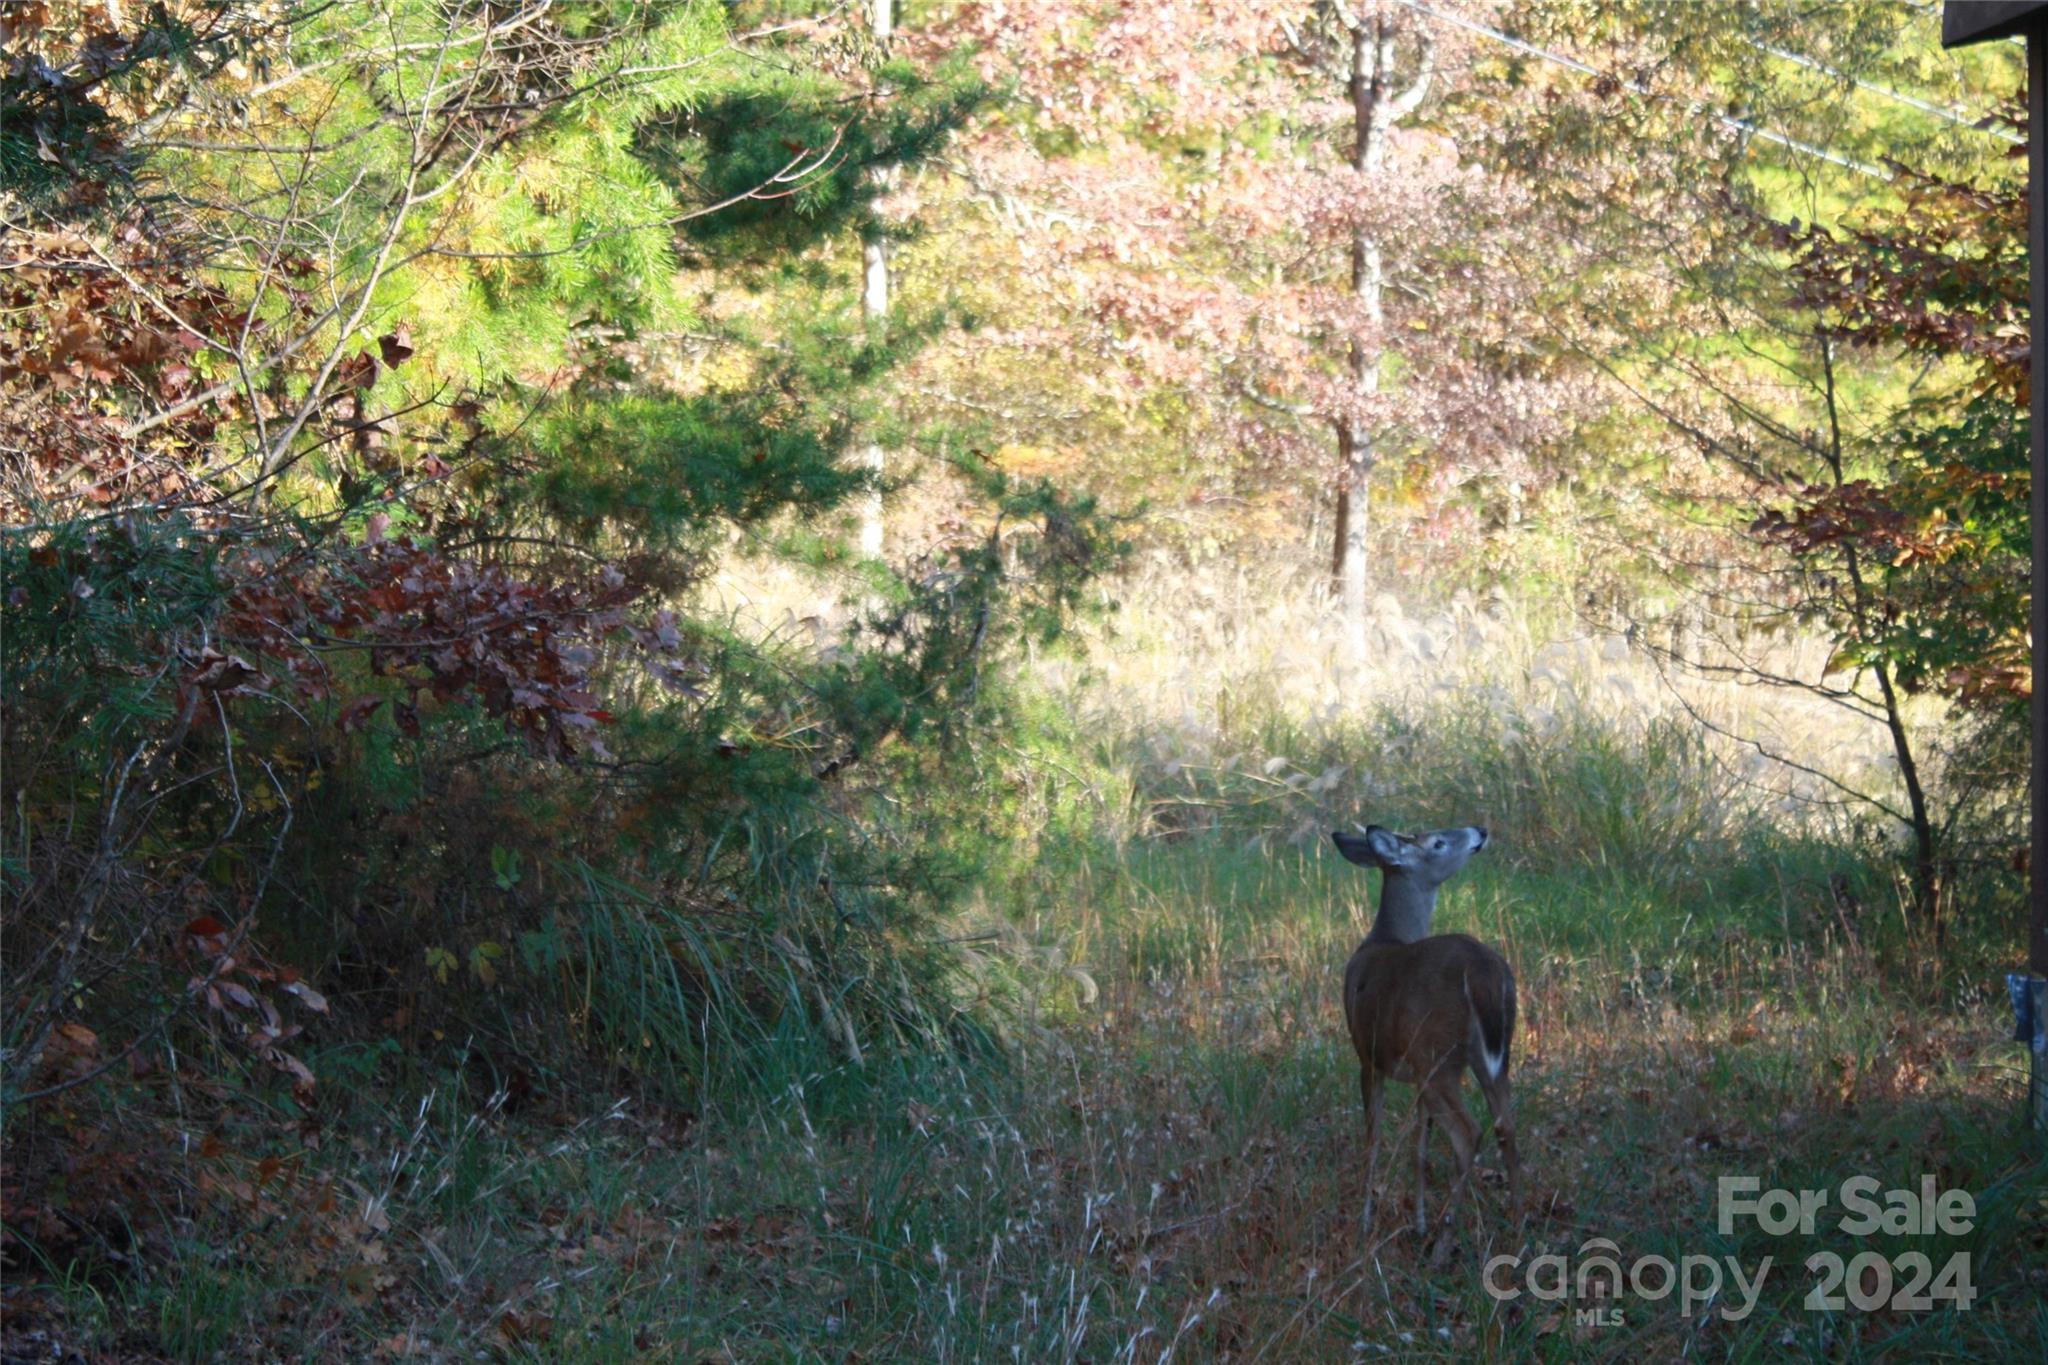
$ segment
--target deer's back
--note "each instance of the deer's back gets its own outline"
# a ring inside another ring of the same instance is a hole
[[[1515,1008],[1513,974],[1499,954],[1465,934],[1444,934],[1405,944],[1363,942],[1352,957],[1345,977],[1345,1011],[1360,1060],[1399,1081],[1420,1082],[1435,1073],[1454,1076],[1474,1059],[1466,1055],[1476,1012],[1486,1036],[1504,1041],[1512,1029]]]

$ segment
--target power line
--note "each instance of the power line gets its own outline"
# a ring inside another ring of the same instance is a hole
[[[1399,0],[1403,5],[1420,13],[1489,38],[1521,52],[1595,78],[1612,81],[1636,93],[1655,99],[1667,99],[1638,80],[1625,80],[1564,55],[1543,48],[1486,25],[1432,8],[1418,0]],[[1774,131],[1733,115],[1710,109],[1695,101],[1687,101],[1688,112],[1705,113],[1729,128],[1889,183],[1894,175],[1886,169]]]
[[[2014,145],[2023,145],[2024,139],[2016,134],[1996,128],[1982,126],[1982,121],[1964,111],[1935,103],[1886,87],[1862,77],[1854,76],[1826,65],[1813,58],[1751,40],[1749,45],[1769,55],[1813,70],[1838,81],[1846,80],[1865,90],[1944,119],[1952,123],[1993,136]]]

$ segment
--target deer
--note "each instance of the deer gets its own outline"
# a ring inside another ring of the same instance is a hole
[[[1373,924],[1346,966],[1343,1001],[1349,1032],[1359,1060],[1366,1133],[1366,1191],[1360,1226],[1371,1234],[1382,1080],[1389,1079],[1417,1086],[1415,1232],[1426,1239],[1429,1229],[1422,1200],[1428,1139],[1432,1121],[1449,1135],[1459,1167],[1457,1182],[1443,1201],[1442,1228],[1432,1260],[1440,1263],[1448,1249],[1452,1206],[1470,1176],[1480,1134],[1461,1097],[1463,1072],[1471,1070],[1489,1107],[1507,1172],[1509,1218],[1519,1209],[1520,1164],[1513,1129],[1509,1060],[1517,1007],[1513,973],[1500,954],[1465,934],[1429,935],[1438,889],[1488,843],[1487,829],[1476,825],[1405,836],[1373,824],[1362,834],[1334,831],[1331,839],[1347,861],[1384,873],[1379,906]]]

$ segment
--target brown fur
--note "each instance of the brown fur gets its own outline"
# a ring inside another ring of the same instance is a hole
[[[1453,1201],[1469,1177],[1480,1134],[1460,1095],[1462,1073],[1471,1069],[1488,1104],[1507,1168],[1510,1214],[1518,1207],[1520,1166],[1513,1130],[1509,1058],[1516,1011],[1514,976],[1500,955],[1464,934],[1446,934],[1409,943],[1365,941],[1347,966],[1344,991],[1345,1014],[1361,1066],[1360,1081],[1367,1126],[1368,1186],[1364,1220],[1370,1224],[1382,1077],[1418,1086],[1416,1227],[1426,1233],[1422,1188],[1425,1145],[1431,1120],[1443,1126],[1452,1142],[1459,1168],[1458,1182],[1443,1204],[1446,1233]],[[1500,1066],[1497,1076],[1487,1066],[1484,1051],[1497,1054]]]

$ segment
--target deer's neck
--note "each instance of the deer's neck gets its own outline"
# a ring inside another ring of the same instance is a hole
[[[1436,888],[1420,886],[1406,876],[1385,875],[1378,910],[1366,942],[1383,943],[1411,943],[1428,936],[1436,899]]]

